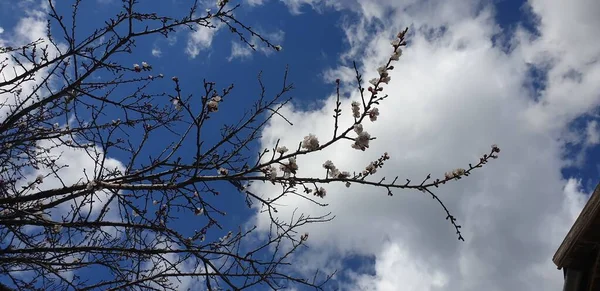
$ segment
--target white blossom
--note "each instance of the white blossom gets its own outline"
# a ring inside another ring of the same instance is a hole
[[[281,165],[280,168],[284,173],[284,175],[290,176],[289,175],[290,173],[295,174],[298,169],[298,166],[295,158],[292,157],[288,159],[288,163],[286,164]]]
[[[176,110],[180,110],[182,109],[182,105],[179,99],[175,98],[172,101],[173,105],[175,106]]]
[[[365,131],[362,131],[355,139],[355,141],[353,145],[352,143],[352,148],[357,149],[364,151],[365,151],[365,149],[369,147],[370,135],[370,134]]]
[[[302,148],[304,148],[310,151],[315,150],[319,148],[319,142],[317,137],[313,134],[309,134],[308,136],[304,137],[304,139],[302,143]]]
[[[329,171],[329,177],[332,178],[338,178],[340,174],[340,171],[336,168],[335,168]]]
[[[450,172],[446,172],[445,174],[445,178],[448,179],[458,178],[459,177],[465,174],[466,170],[461,168],[458,168]]]
[[[379,78],[374,78],[370,80],[369,83],[370,83],[374,86],[378,86],[377,85],[379,81]]]
[[[466,169],[458,168],[454,170],[453,173],[456,176],[460,176],[464,175],[466,171],[464,170]]]
[[[335,166],[331,160],[327,160],[323,165],[324,168],[330,170],[335,169]]]
[[[326,195],[326,190],[322,187],[320,187],[315,193],[314,195],[320,197],[320,198],[324,198]]]
[[[369,174],[373,174],[377,172],[377,168],[375,164],[372,161],[365,169],[365,171]]]
[[[270,180],[273,181],[277,178],[277,168],[273,166],[272,165],[269,169],[268,175]]]
[[[37,176],[35,181],[39,184],[43,183],[44,175],[41,174],[37,175]]]
[[[402,54],[402,50],[399,48],[392,54],[391,59],[393,61],[398,61],[400,57]]]
[[[379,116],[379,112],[378,108],[374,108],[369,111],[369,117],[372,122],[376,121],[378,116]]]
[[[346,171],[344,171],[340,172],[337,176],[337,178],[344,179],[345,179],[349,178],[351,174],[350,173]]]
[[[207,107],[209,112],[214,112],[218,111],[218,102],[213,100],[212,100],[207,103]]]
[[[360,103],[356,101],[351,102],[352,110],[354,118],[360,118]]]
[[[288,148],[284,146],[280,146],[282,147],[278,147],[276,150],[278,153],[283,154],[287,152],[288,150]]]
[[[400,40],[398,39],[394,39],[391,43],[392,46],[396,47],[400,45]]]
[[[221,238],[220,239],[221,242],[223,242],[231,238],[232,234],[232,233],[233,232],[229,231],[226,236],[225,236]]]
[[[222,176],[228,175],[228,170],[224,168],[220,168],[218,171],[220,175],[224,175]]]
[[[355,124],[353,127],[354,131],[358,134],[362,133],[363,131],[363,125],[359,123],[360,124]]]

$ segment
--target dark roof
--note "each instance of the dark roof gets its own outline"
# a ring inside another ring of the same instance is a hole
[[[559,269],[567,267],[577,267],[586,263],[595,250],[600,241],[600,183],[596,188],[573,225],[553,257],[553,261]]]

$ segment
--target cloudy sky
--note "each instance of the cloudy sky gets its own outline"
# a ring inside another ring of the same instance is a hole
[[[468,177],[435,190],[461,224],[466,242],[459,242],[442,209],[429,197],[417,191],[397,191],[389,198],[385,189],[329,184],[325,201],[330,206],[323,208],[289,196],[279,209],[282,216],[290,215],[296,208],[313,215],[331,212],[337,217],[330,223],[309,225],[303,230],[309,233],[308,249],[296,255],[299,273],[316,269],[339,270],[331,286],[346,290],[561,290],[563,275],[550,260],[597,182],[600,130],[596,121],[600,102],[600,39],[594,37],[600,24],[600,2],[592,0],[532,0],[528,1],[492,0],[378,0],[244,0],[237,15],[284,49],[280,52],[260,48],[254,52],[247,49],[225,29],[203,30],[193,33],[183,31],[170,38],[148,38],[137,44],[136,59],[149,61],[157,69],[191,84],[202,78],[236,83],[238,94],[259,94],[255,76],[262,69],[266,83],[278,88],[284,67],[289,64],[291,80],[296,86],[294,103],[282,111],[294,126],[278,118],[268,125],[257,148],[272,147],[277,139],[292,149],[309,132],[324,140],[333,133],[334,79],[342,79],[343,112],[350,112],[350,102],[358,100],[351,63],[356,60],[367,81],[391,54],[390,39],[404,27],[410,27],[409,42],[384,91],[390,96],[381,104],[379,120],[364,126],[376,138],[366,152],[356,151],[343,142],[317,154],[299,157],[300,175],[323,175],[322,162],[330,159],[342,170],[359,171],[386,151],[392,157],[376,175],[421,180],[429,173],[441,178],[445,172],[474,163],[496,143],[501,149],[500,157]],[[0,44],[31,40],[43,35],[43,7],[33,0],[16,5],[0,2]],[[120,7],[117,0],[87,1],[92,21],[83,30],[91,28]],[[232,228],[248,220],[266,231],[269,218],[241,208],[228,222]],[[187,1],[169,0],[151,7],[179,14]],[[255,184],[254,188],[267,196],[277,194],[277,188]],[[247,105],[243,99],[225,109],[235,114]]]

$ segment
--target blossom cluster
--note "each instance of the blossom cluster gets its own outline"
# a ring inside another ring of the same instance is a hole
[[[371,106],[378,103],[382,98],[377,99],[377,94],[384,89],[380,87],[381,83],[389,84],[391,78],[388,71],[395,69],[390,63],[398,61],[402,53],[401,46],[405,46],[404,37],[406,30],[397,35],[397,39],[391,42],[394,49],[392,54],[386,64],[377,68],[378,77],[370,80],[371,86],[368,87],[368,91],[372,93],[368,102],[364,98],[362,103],[358,101],[351,102],[351,109],[355,122],[352,129],[357,136],[351,139],[355,142],[351,143],[351,147],[358,150],[365,151],[369,146],[370,140],[375,139],[363,128],[362,119],[368,116],[371,122],[375,122],[378,118],[380,114],[379,108]],[[322,166],[327,170],[326,179],[347,179],[351,178],[351,174],[346,171],[340,171],[331,160],[327,160]],[[384,161],[390,159],[389,155],[386,153],[377,160],[370,163],[361,173],[357,174],[354,178],[364,177],[376,173],[378,168],[382,167]],[[322,148],[316,135],[309,133],[301,142],[300,147],[308,151],[315,151]],[[294,157],[289,157],[288,163],[276,161],[280,164],[279,168],[283,173],[284,178],[296,173],[298,166]],[[272,166],[266,166],[260,170],[273,182],[277,176],[277,169]],[[321,187],[314,189],[305,188],[305,194],[313,193],[313,195],[323,198],[326,194],[326,190]],[[288,148],[284,146],[280,146],[274,150],[281,156],[288,152]],[[335,108],[336,128],[337,130],[337,118],[340,112],[339,105],[340,103],[338,99],[338,107]],[[347,188],[351,185],[350,181],[346,181]],[[219,1],[218,4],[220,5],[228,1]],[[344,133],[342,137],[347,138]],[[339,79],[335,81],[339,84]],[[276,49],[280,50],[279,45]]]
[[[262,168],[261,170],[265,176],[266,177],[270,179],[268,180],[274,181],[277,176],[277,169],[275,166],[271,165],[272,166],[267,166]]]
[[[281,155],[285,154],[288,150],[288,148],[284,146],[280,146],[282,147],[277,147],[276,152],[280,153]]]
[[[298,170],[298,166],[294,157],[290,157],[287,164],[283,163],[280,165],[280,169],[283,173],[284,175],[284,177],[288,177],[292,174],[296,174],[297,170]]]
[[[178,110],[178,111],[182,109],[182,106],[183,104],[179,98],[174,98],[173,97],[172,102],[176,110]]]
[[[305,188],[305,190],[304,192],[308,194],[313,193],[314,196],[316,196],[320,198],[324,198],[326,195],[326,189],[322,188],[324,187],[318,187],[320,188],[316,188],[314,192],[313,191],[313,190],[309,188]]]
[[[313,151],[318,149],[319,147],[319,142],[317,137],[313,134],[309,134],[309,135],[305,137],[302,143],[302,148],[306,149],[309,151]]]
[[[363,177],[376,173],[378,168],[382,168],[384,164],[384,161],[391,159],[389,155],[386,151],[381,157],[376,160],[369,163],[361,173]]]
[[[314,195],[320,198],[324,198],[326,195],[326,190],[322,187],[321,187],[315,191]]]
[[[133,65],[133,68],[135,72],[148,71],[152,70],[152,66],[150,65],[146,62],[142,62],[142,65],[136,64]]]
[[[373,122],[377,120],[377,118],[379,115],[379,109],[375,107],[367,112],[371,121]]]
[[[395,69],[393,66],[390,66],[386,65],[378,67],[377,71],[380,77],[374,78],[369,81],[374,87],[369,89],[370,92],[377,91],[377,87],[382,83],[388,84],[390,82],[391,78],[389,75],[388,71]],[[404,32],[402,32],[397,35],[397,39],[393,40],[391,44],[394,49],[393,53],[390,57],[388,64],[394,61],[398,61],[402,53],[402,49],[399,47],[406,44],[400,40],[404,37]]]
[[[462,168],[458,168],[450,172],[446,172],[445,174],[445,178],[448,179],[458,178],[461,176],[465,175],[466,171],[466,170]]]
[[[350,173],[346,171],[341,171],[335,166],[331,160],[327,160],[323,165],[324,168],[327,169],[327,175],[330,179],[331,178],[345,179],[350,177]]]
[[[360,103],[356,101],[353,101],[351,104],[353,116],[355,118],[360,118]]]
[[[354,126],[354,130],[357,134],[358,136],[354,139],[354,143],[350,146],[355,149],[358,149],[364,151],[368,148],[369,148],[369,142],[371,138],[370,134],[368,132],[364,131],[362,124],[355,124]]]
[[[29,187],[32,191],[33,190],[35,189],[37,184],[41,184],[43,183],[44,175],[40,174],[38,175],[37,175],[33,183],[30,184]]]
[[[207,107],[209,112],[217,112],[218,110],[219,102],[223,101],[222,100],[222,97],[216,94],[214,94],[212,98],[207,102]]]

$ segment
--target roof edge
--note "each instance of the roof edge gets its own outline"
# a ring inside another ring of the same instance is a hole
[[[600,212],[600,185],[599,183],[579,215],[556,252],[553,257],[553,261],[558,268],[559,269],[563,268],[566,260],[577,242],[581,237],[586,229],[592,224],[593,220]]]

